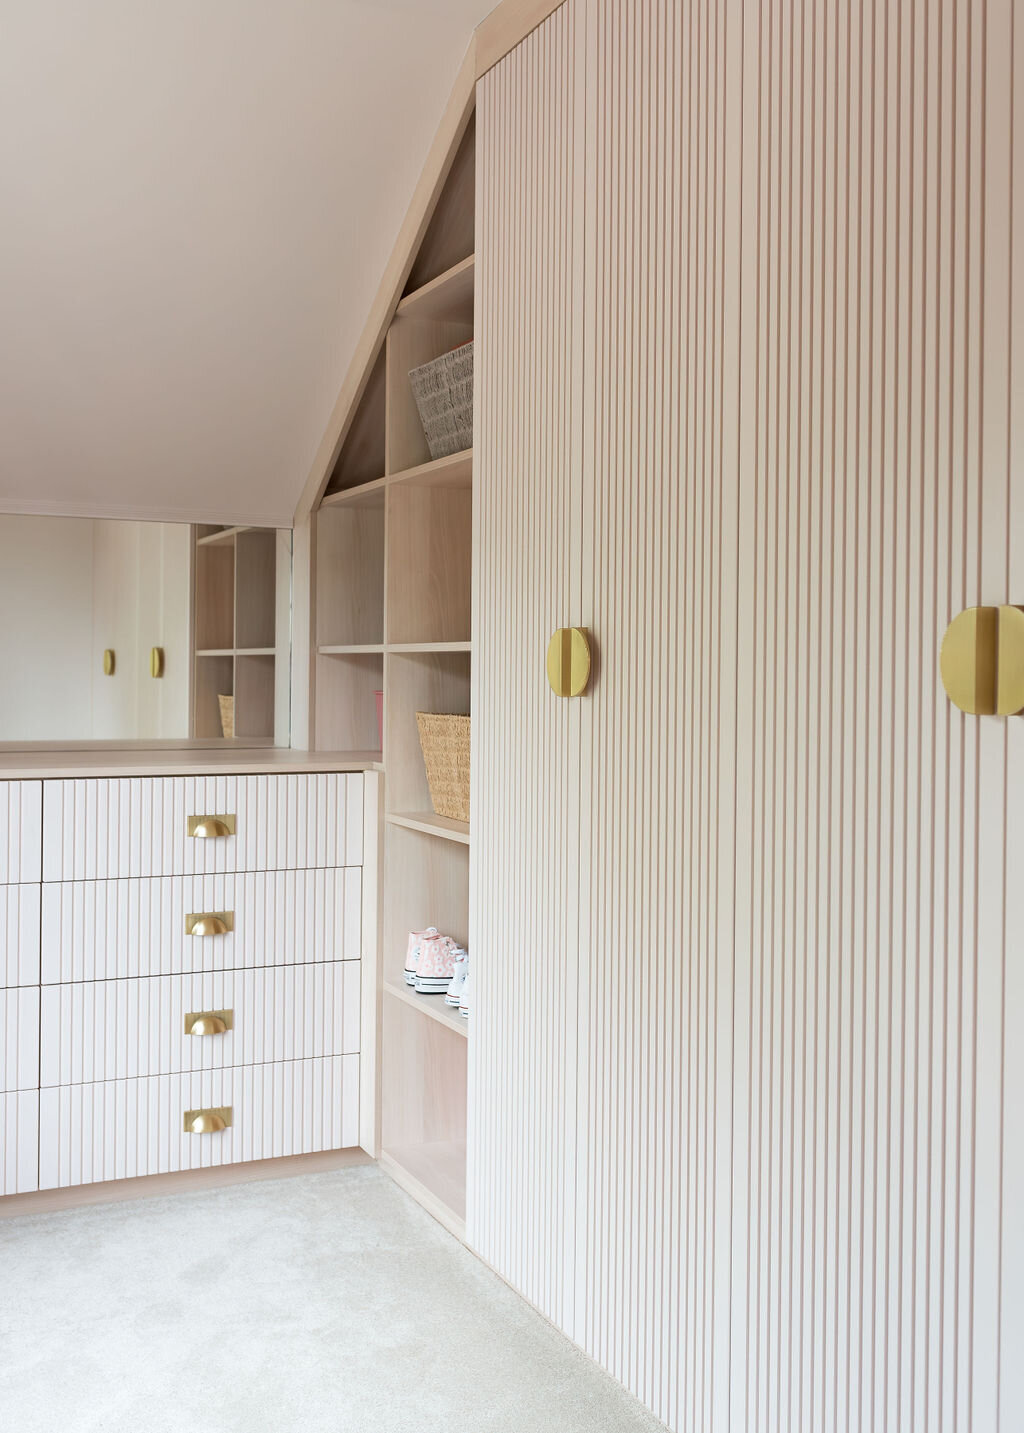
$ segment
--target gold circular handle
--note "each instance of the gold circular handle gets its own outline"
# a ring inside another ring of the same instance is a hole
[[[219,935],[228,933],[229,927],[222,918],[216,915],[208,915],[197,920],[192,927],[190,934],[198,937]]]
[[[216,817],[208,817],[196,825],[192,834],[196,839],[208,839],[225,837],[231,834],[228,825]]]
[[[190,1123],[190,1129],[192,1133],[199,1134],[223,1131],[228,1126],[225,1120],[220,1114],[213,1112],[203,1112],[196,1116]]]
[[[591,675],[591,651],[587,631],[582,628],[564,628],[558,630],[552,635],[548,647],[546,665],[549,684],[557,696],[567,698],[578,697],[585,691]]]
[[[216,1015],[205,1015],[194,1021],[188,1033],[195,1036],[203,1036],[220,1034],[227,1032],[227,1025],[221,1017]]]

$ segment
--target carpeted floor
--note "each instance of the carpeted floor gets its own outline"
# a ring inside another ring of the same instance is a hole
[[[654,1433],[663,1426],[548,1325],[373,1166],[0,1221],[0,1428],[6,1433],[414,1433],[597,1433]]]

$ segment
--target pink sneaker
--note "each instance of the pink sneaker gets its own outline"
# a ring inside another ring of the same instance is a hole
[[[405,982],[411,986],[415,986],[420,957],[421,946],[424,940],[438,936],[437,928],[430,927],[423,931],[409,933],[404,971]]]
[[[415,988],[418,993],[446,993],[454,974],[456,943],[452,938],[435,933],[424,937],[421,942],[419,959],[415,980]]]

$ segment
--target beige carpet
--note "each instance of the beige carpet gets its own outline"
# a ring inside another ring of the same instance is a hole
[[[653,1433],[663,1426],[548,1325],[373,1166],[0,1221],[0,1430],[13,1433],[365,1433],[585,1433]]]

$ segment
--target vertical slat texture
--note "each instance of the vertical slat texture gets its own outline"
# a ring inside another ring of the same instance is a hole
[[[37,884],[0,885],[0,988],[38,984],[40,977],[40,926],[41,886]]]
[[[38,1153],[39,1095],[37,1090],[0,1094],[0,1195],[32,1192],[38,1188]]]
[[[113,877],[180,875],[358,865],[362,862],[362,775],[324,773],[164,778],[54,780],[45,782],[43,875],[46,881],[91,880]],[[189,815],[236,815],[236,836],[199,840],[186,836]]]
[[[577,1138],[576,1094],[577,904],[562,897],[575,883],[576,853],[569,838],[578,824],[579,706],[554,699],[545,679],[544,654],[553,629],[581,622],[579,581],[571,573],[572,551],[577,553],[582,479],[577,441],[581,372],[573,314],[576,273],[582,258],[572,227],[577,137],[577,7],[564,6],[500,66],[500,80],[480,87],[478,101],[478,266],[475,322],[478,348],[476,431],[495,436],[474,454],[474,546],[473,645],[474,839],[484,854],[470,885],[470,949],[481,954],[474,964],[474,1013],[469,1045],[468,1181],[476,1247],[564,1327],[573,1325]]]
[[[469,1239],[483,1256],[677,1429],[1012,1429],[1024,1398],[1021,1086],[1021,823],[1012,797],[1024,778],[1024,723],[963,718],[942,694],[937,657],[946,622],[967,604],[1024,601],[1022,202],[1024,30],[1010,0],[757,0],[569,0],[478,86],[477,386],[472,944],[477,953],[470,1061]],[[542,686],[548,632],[572,619],[592,627],[600,656],[590,696],[559,708]]]
[[[241,1068],[49,1088],[40,1092],[39,1187],[44,1189],[355,1146],[358,1138],[358,1055],[349,1055]],[[189,1109],[233,1107],[233,1124],[226,1132],[196,1136],[183,1131],[183,1115]]]
[[[43,984],[335,960],[358,960],[361,952],[361,870],[356,867],[204,876],[43,883],[42,892],[42,976]],[[185,935],[185,915],[229,911],[234,915],[234,931],[221,936],[201,937]]]
[[[42,782],[0,781],[0,884],[9,884],[39,882],[41,876],[41,830]]]
[[[0,990],[0,1092],[38,1089],[39,1083],[40,994],[37,985]]]

